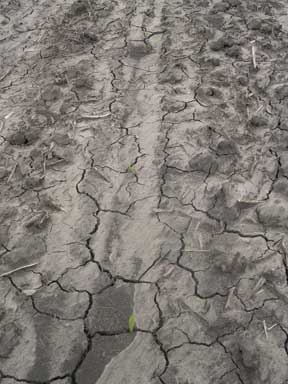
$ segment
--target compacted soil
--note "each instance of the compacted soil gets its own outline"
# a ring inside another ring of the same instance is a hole
[[[1,384],[32,383],[81,384],[288,384],[288,2],[278,0],[0,0],[0,380]]]

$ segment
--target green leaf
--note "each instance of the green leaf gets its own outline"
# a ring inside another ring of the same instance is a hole
[[[129,332],[132,333],[134,330],[136,325],[136,321],[135,316],[133,313],[129,318],[128,323]]]
[[[135,175],[137,174],[136,169],[131,165],[129,165],[127,169],[128,171],[129,172]]]

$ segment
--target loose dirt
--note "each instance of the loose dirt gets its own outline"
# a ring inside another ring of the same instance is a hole
[[[213,384],[288,384],[288,114],[288,4],[279,0],[0,0],[0,384]],[[128,320],[133,313],[137,322],[133,332],[129,331]]]

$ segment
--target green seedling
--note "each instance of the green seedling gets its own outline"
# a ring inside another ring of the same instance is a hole
[[[136,325],[136,319],[134,314],[131,314],[129,318],[128,323],[129,332],[132,333],[133,333],[134,330]]]
[[[135,169],[133,165],[129,165],[127,169],[127,171],[135,175],[137,175],[136,169]]]

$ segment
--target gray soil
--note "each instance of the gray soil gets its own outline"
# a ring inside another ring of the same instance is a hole
[[[288,2],[279,0],[0,0],[0,380],[1,384],[244,384],[288,384]],[[137,325],[129,332],[128,321],[133,313]],[[253,63],[252,44],[255,50],[256,69]]]

